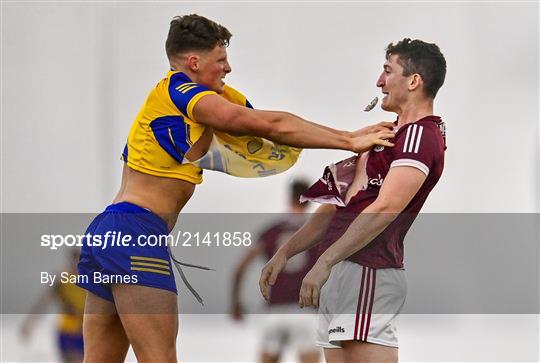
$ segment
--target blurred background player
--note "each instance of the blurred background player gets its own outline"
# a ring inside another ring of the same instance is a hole
[[[58,348],[62,362],[69,363],[83,362],[83,346],[82,325],[83,321],[84,305],[86,297],[86,291],[71,282],[59,282],[60,274],[58,274],[55,284],[41,295],[24,321],[21,327],[20,333],[25,342],[28,342],[35,327],[35,324],[40,316],[45,313],[51,304],[56,303],[59,308],[59,315],[56,329],[57,335],[56,339]],[[71,276],[77,275],[77,265],[81,252],[77,249],[73,249],[69,257],[69,265],[61,272],[66,272]]]
[[[301,363],[319,362],[320,350],[316,345],[315,337],[316,327],[316,310],[312,315],[298,309],[298,296],[302,280],[316,260],[317,254],[315,248],[294,256],[275,282],[270,292],[267,314],[261,333],[260,362],[265,363],[277,363],[286,348],[291,348],[298,356]],[[309,185],[305,180],[295,180],[290,187],[288,212],[283,217],[261,232],[257,243],[250,248],[236,267],[233,283],[232,298],[232,314],[234,319],[239,321],[243,319],[245,311],[241,299],[241,286],[247,269],[254,260],[262,256],[267,262],[275,253],[305,222],[307,218],[306,214],[309,203],[300,203],[299,200],[302,193],[306,191]]]

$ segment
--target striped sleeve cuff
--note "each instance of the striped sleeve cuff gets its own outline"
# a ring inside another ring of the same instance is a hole
[[[395,160],[391,163],[390,168],[400,166],[407,166],[414,167],[418,169],[423,172],[427,176],[429,173],[429,168],[423,163],[417,160],[411,159],[397,159],[399,160]]]
[[[188,118],[194,121],[196,121],[193,116],[192,111],[193,113],[193,109],[196,104],[203,96],[208,95],[216,94],[216,92],[212,91],[203,91],[192,97],[187,106],[187,114]]]

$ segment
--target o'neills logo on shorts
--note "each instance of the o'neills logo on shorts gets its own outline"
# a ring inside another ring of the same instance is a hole
[[[328,334],[339,333],[345,333],[345,329],[343,327],[339,326],[338,327],[331,329],[328,331]]]

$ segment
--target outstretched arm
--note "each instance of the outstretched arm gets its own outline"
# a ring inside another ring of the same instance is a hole
[[[255,110],[228,102],[223,97],[216,95],[206,95],[197,102],[193,109],[193,116],[197,122],[210,126],[218,130],[231,133],[240,133],[263,137],[277,142],[295,147],[308,148],[321,148],[350,150],[354,152],[361,152],[370,148],[374,145],[393,146],[393,144],[385,140],[393,137],[394,133],[384,127],[378,131],[363,135],[329,128],[303,119],[288,112]]]
[[[272,258],[264,267],[261,273],[259,284],[261,292],[265,299],[268,300],[270,296],[270,287],[273,286],[279,274],[283,269],[290,258],[314,246],[319,242],[327,228],[335,212],[335,206],[331,205],[321,205],[304,225],[293,235],[289,241],[282,245]]]

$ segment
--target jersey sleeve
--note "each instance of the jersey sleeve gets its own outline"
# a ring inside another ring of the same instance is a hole
[[[192,111],[197,102],[205,95],[216,94],[216,92],[212,91],[207,87],[193,82],[183,73],[177,73],[170,77],[169,90],[169,94],[172,101],[182,114],[193,120]]]
[[[406,166],[415,167],[421,171],[427,176],[441,155],[439,138],[441,137],[439,129],[425,125],[415,124],[410,124],[404,131],[400,133],[394,142],[393,153],[394,157],[389,167]]]

